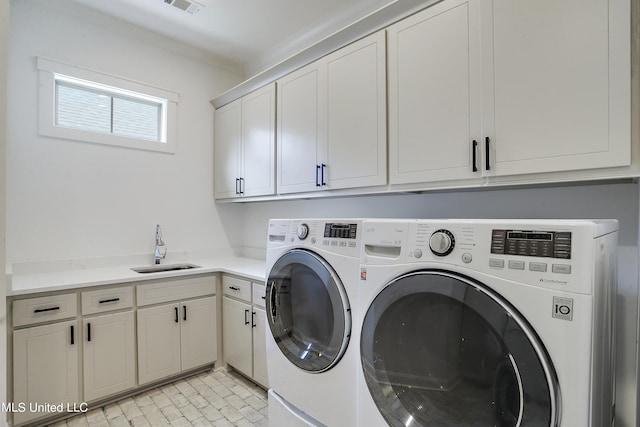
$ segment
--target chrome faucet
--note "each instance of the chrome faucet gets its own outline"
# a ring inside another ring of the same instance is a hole
[[[156,227],[155,242],[155,264],[160,264],[160,261],[166,257],[167,250],[165,247],[164,252],[160,252],[160,247],[165,245],[162,236],[162,231],[159,223]]]

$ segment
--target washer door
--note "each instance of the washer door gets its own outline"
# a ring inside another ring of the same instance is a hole
[[[502,298],[486,286],[464,276],[442,271],[419,271],[402,276],[387,285],[375,298],[364,317],[361,340],[361,357],[364,376],[372,397],[385,420],[392,426],[452,426],[505,427],[528,426],[554,427],[558,425],[558,382],[550,360],[534,331],[519,313]]]
[[[351,313],[347,296],[339,277],[327,262],[315,253],[303,250],[295,249],[287,252],[276,261],[269,274],[266,293],[266,308],[269,326],[276,343],[282,352],[294,365],[308,372],[317,373],[326,371],[338,363],[348,345],[351,328]]]

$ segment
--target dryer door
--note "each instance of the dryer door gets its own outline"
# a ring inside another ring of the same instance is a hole
[[[372,397],[386,421],[392,426],[487,426],[506,427],[529,426],[554,427],[558,425],[558,388],[556,375],[548,356],[535,332],[522,316],[506,301],[486,286],[458,274],[440,271],[419,271],[402,276],[387,285],[375,298],[364,317],[361,338],[361,357],[364,377]]]
[[[324,372],[334,366],[340,360],[348,345],[351,328],[351,316],[349,302],[343,286],[333,268],[321,257],[310,251],[295,249],[287,252],[276,261],[269,274],[266,293],[266,308],[269,326],[276,343],[284,355],[299,368],[312,373]]]

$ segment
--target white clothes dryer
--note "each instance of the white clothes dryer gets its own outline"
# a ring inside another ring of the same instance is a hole
[[[358,364],[358,426],[523,427],[611,427],[614,414],[615,317],[617,221],[520,220],[364,220],[363,225],[361,281],[358,298],[361,334]]]
[[[308,219],[304,220],[271,220],[269,224],[267,251],[266,309],[268,326],[266,347],[269,383],[269,424],[274,427],[293,426],[356,426],[355,395],[359,334],[354,334],[352,309],[357,298],[356,287],[359,283],[361,220]]]

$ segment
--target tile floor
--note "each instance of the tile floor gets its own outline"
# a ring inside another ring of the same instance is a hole
[[[264,427],[268,426],[267,413],[267,392],[235,372],[222,369],[203,373],[165,385],[136,396],[126,398],[101,408],[91,409],[86,413],[52,424],[51,427],[144,427],[180,426],[251,427]]]

